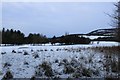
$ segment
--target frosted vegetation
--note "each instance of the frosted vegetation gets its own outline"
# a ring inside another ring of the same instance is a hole
[[[72,45],[56,46],[58,45],[52,46],[48,44],[47,44],[44,46],[34,46],[30,45],[14,46],[6,46],[0,47],[2,49],[0,54],[2,59],[1,67],[2,69],[0,72],[0,78],[6,79],[15,78],[33,78],[31,79],[38,78],[90,78],[88,77],[93,78],[118,78],[118,77],[120,74],[119,70],[119,66],[118,64],[119,62],[118,57],[119,59],[120,46],[118,46],[118,43],[112,42],[101,42],[100,44],[96,44],[96,43],[89,45]]]

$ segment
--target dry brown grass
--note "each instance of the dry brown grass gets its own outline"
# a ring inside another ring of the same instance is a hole
[[[92,50],[93,50],[93,51],[107,54],[120,54],[120,46],[108,46],[110,47],[106,46],[101,46],[103,47],[95,47],[87,48]]]
[[[119,63],[120,53],[120,46],[108,46],[110,47],[106,46],[102,46],[104,47],[91,47],[86,49],[89,49],[96,52],[97,53],[103,53],[104,57],[104,62],[103,63],[104,67],[103,68],[105,69],[106,73],[105,73],[107,78],[107,75],[109,79],[111,77],[115,76],[113,77],[118,77],[118,74],[120,74],[119,70],[120,71],[119,65],[120,61]],[[116,73],[116,75],[112,75],[115,73]],[[110,74],[108,73],[113,72]]]

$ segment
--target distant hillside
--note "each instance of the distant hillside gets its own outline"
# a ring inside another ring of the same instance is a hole
[[[98,29],[90,32],[86,34],[70,34],[68,35],[75,36],[114,36],[115,34],[116,28],[112,28],[108,29]]]
[[[91,32],[86,35],[90,35],[91,37],[91,35],[98,36],[114,36],[115,34],[115,32],[116,28],[112,28],[108,29],[98,29]]]
[[[91,41],[117,41],[115,35],[116,28],[112,28],[108,29],[99,29],[89,32],[91,33],[83,34],[69,34],[69,36],[73,36],[74,38],[74,36],[83,37],[91,39]]]

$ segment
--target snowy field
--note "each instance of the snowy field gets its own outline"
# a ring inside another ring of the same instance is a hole
[[[50,78],[48,77],[57,78],[83,78],[90,77],[94,78],[107,77],[118,77],[118,76],[120,73],[118,71],[118,51],[114,49],[119,46],[117,42],[100,42],[98,45],[97,42],[92,43],[94,44],[84,45],[63,45],[61,46],[57,45],[51,46],[53,45],[48,44],[41,46],[24,45],[18,46],[1,46],[0,48],[1,52],[0,57],[0,61],[2,61],[0,67],[0,79],[8,73],[11,74],[13,78],[29,78],[33,77],[40,78]],[[113,49],[114,50],[109,50],[109,49]]]

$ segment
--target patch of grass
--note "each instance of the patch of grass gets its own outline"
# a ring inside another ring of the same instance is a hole
[[[88,49],[90,49],[96,51],[94,52],[99,52],[107,54],[119,54],[120,50],[120,46],[102,46],[100,47],[92,47]]]

